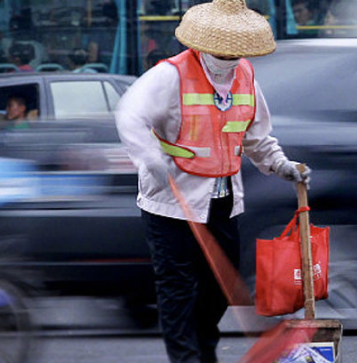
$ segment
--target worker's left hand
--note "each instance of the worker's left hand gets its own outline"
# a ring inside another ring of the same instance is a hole
[[[300,182],[304,183],[309,189],[309,186],[311,170],[308,166],[305,166],[305,171],[301,173],[297,168],[297,167],[300,163],[294,161],[284,160],[278,164],[278,166],[275,172],[278,176],[286,180],[296,182]]]

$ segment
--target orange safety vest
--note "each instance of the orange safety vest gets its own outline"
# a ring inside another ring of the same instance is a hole
[[[221,100],[208,80],[201,66],[198,52],[190,49],[166,60],[177,67],[180,76],[182,121],[180,131],[175,144],[169,143],[154,132],[159,139],[164,151],[172,156],[177,166],[182,170],[190,174],[207,177],[220,177],[234,175],[241,169],[241,157],[243,149],[242,141],[246,131],[254,121],[255,112],[254,71],[249,61],[245,59],[240,60],[236,70],[236,75],[228,99],[229,106],[223,106]]]

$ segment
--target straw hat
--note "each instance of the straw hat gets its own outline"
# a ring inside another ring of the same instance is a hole
[[[238,57],[249,57],[262,56],[271,53],[276,49],[276,45],[270,25],[264,17],[256,12],[247,8],[245,0],[214,0],[209,3],[205,3],[191,7],[184,15],[180,24],[176,29],[175,34],[177,38],[181,43],[190,48],[214,55]]]

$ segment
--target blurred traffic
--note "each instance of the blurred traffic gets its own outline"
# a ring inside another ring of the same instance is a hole
[[[52,120],[29,122],[27,129],[12,129],[2,131],[0,136],[1,176],[2,191],[1,196],[1,233],[4,239],[12,236],[12,242],[6,247],[19,256],[19,261],[13,261],[11,265],[36,271],[42,285],[47,287],[54,283],[56,288],[60,288],[68,292],[94,294],[103,292],[108,295],[131,292],[143,295],[150,279],[151,268],[141,228],[140,215],[135,206],[136,186],[136,173],[134,168],[120,144],[113,122],[100,120],[80,122],[62,120],[58,122]]]

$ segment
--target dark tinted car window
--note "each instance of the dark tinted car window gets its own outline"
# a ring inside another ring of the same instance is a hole
[[[21,97],[25,99],[26,103],[27,112],[34,111],[38,114],[40,113],[39,104],[40,104],[39,99],[39,85],[35,83],[30,83],[28,84],[23,84],[10,86],[0,87],[0,114],[3,118],[6,112],[6,107],[7,101],[10,96],[14,96]]]

